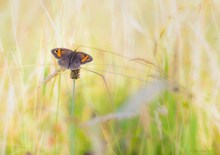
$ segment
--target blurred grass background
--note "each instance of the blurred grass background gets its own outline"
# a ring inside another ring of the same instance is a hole
[[[219,54],[220,46],[219,32],[220,18],[220,2],[216,0],[193,0],[189,1],[171,0],[140,0],[134,1],[130,0],[110,1],[95,0],[91,1],[76,0],[72,1],[68,0],[59,1],[45,0],[34,1],[22,0],[0,0],[0,104],[0,154],[29,155],[70,154],[68,129],[70,123],[74,123],[74,154],[110,155],[163,154],[220,154],[219,144],[220,140],[219,90],[220,86],[220,58]],[[68,106],[72,99],[72,81],[69,77],[69,71],[63,72],[36,91],[36,89],[44,79],[58,68],[57,62],[49,50],[56,47],[64,47],[86,52],[93,56],[94,60],[92,63],[82,66],[80,79],[76,81],[74,118],[69,117]],[[107,119],[100,119],[91,125],[91,121],[97,118],[104,118],[112,114],[120,113],[122,107],[132,102],[132,96],[137,98],[143,92],[147,96],[139,98],[139,103],[131,104],[131,109],[139,110],[135,116]],[[158,79],[169,82],[171,86],[176,85],[175,92],[168,89],[164,91],[140,91],[144,88],[155,88],[147,86]],[[102,77],[85,70],[89,69],[97,72],[104,76],[109,90],[109,94]],[[139,58],[138,63],[127,58]],[[98,50],[90,47],[95,47],[104,50]],[[76,45],[85,45],[82,48]],[[148,102],[144,98],[149,97]],[[156,65],[160,70],[156,69]],[[160,94],[153,98],[156,94]]]

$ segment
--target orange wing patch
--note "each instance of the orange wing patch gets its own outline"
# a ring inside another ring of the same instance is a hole
[[[58,49],[57,54],[58,58],[59,57],[63,56],[61,54],[61,49]]]
[[[81,61],[82,62],[86,62],[84,61],[88,60],[89,56],[87,54]]]

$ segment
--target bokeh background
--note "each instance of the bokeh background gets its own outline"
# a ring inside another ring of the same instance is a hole
[[[24,0],[0,0],[0,150],[0,154],[25,155],[75,154],[96,155],[107,155],[184,154],[220,154],[220,115],[219,111],[220,93],[220,28],[220,0],[193,0],[189,1],[173,0],[113,0],[109,1],[97,0],[88,1],[82,0],[65,0],[61,1],[43,0],[34,1]],[[59,68],[57,61],[52,55],[50,50],[57,47],[63,47],[86,52],[93,56],[94,61],[83,66],[81,70],[81,77],[74,82],[69,77],[69,71],[62,72],[46,83],[42,84],[45,79]],[[74,113],[69,110],[71,105],[74,105]]]

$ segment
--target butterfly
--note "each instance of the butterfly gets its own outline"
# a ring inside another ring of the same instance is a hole
[[[51,51],[55,58],[58,59],[58,63],[60,67],[67,69],[74,70],[78,70],[80,67],[82,65],[90,62],[93,61],[93,58],[89,55],[83,52],[79,52],[75,50],[73,51],[69,49],[65,48],[55,48],[51,50]]]

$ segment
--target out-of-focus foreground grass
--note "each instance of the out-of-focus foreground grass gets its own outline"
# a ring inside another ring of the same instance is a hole
[[[112,1],[93,0],[93,1],[72,0],[56,1],[0,0],[0,121],[0,154],[11,154],[15,155],[26,154],[42,155],[51,154],[70,154],[69,141],[69,124],[74,123],[74,154],[106,154],[110,155],[127,154],[220,154],[220,124],[219,99],[220,81],[220,0],[196,0],[186,1],[164,0]],[[74,118],[69,117],[68,106],[72,101],[72,82],[67,71],[61,73],[38,90],[36,89],[44,79],[58,68],[56,59],[51,55],[50,50],[56,47],[63,47],[80,50],[91,54],[95,60],[91,63],[83,66],[80,79],[76,80]],[[99,73],[105,78],[108,90],[102,77],[86,70],[85,68]],[[110,51],[95,50],[87,47],[96,47]],[[87,46],[82,48],[76,45],[82,45]]]

